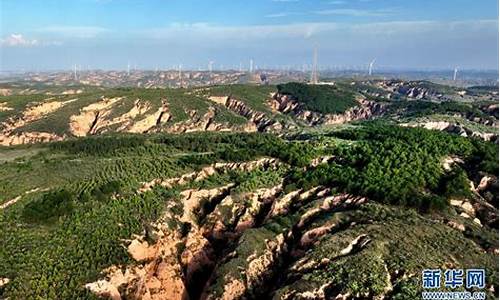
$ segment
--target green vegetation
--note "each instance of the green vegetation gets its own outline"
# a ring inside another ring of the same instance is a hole
[[[11,117],[19,115],[23,111],[32,103],[39,103],[51,101],[61,101],[68,100],[70,96],[59,96],[55,97],[43,94],[36,94],[32,95],[18,95],[4,96],[0,96],[0,103],[5,103],[6,108],[7,107],[12,109],[8,110],[0,110],[0,121],[4,121]]]
[[[190,94],[183,90],[171,89],[149,89],[127,88],[116,88],[107,90],[71,96],[66,96],[61,99],[73,99],[78,98],[78,101],[72,102],[43,118],[16,129],[15,132],[36,131],[52,132],[59,135],[70,134],[69,129],[69,124],[70,116],[74,115],[78,115],[81,109],[86,106],[99,101],[102,98],[114,98],[118,97],[123,98],[110,108],[111,112],[108,118],[118,117],[130,110],[133,106],[136,100],[140,99],[144,103],[149,103],[150,107],[146,114],[151,114],[156,112],[162,105],[163,100],[167,101],[172,118],[170,122],[178,122],[190,119],[186,111],[196,111],[198,115],[203,116],[208,110],[209,105],[206,100]],[[139,121],[142,117],[138,116],[135,121]],[[20,97],[18,96],[9,96],[5,98]]]
[[[230,111],[223,106],[221,105],[216,105],[216,114],[214,118],[215,123],[220,123],[232,125],[242,125],[247,123],[248,121],[247,119],[234,113],[234,112]]]
[[[448,198],[457,197],[466,198],[471,196],[470,185],[467,174],[464,170],[458,167],[454,167],[449,173],[444,175],[441,180],[442,180],[441,187],[441,193]]]
[[[267,100],[271,97],[271,93],[274,93],[276,88],[273,86],[257,86],[249,85],[237,84],[235,85],[215,86],[209,88],[208,93],[211,96],[230,96],[235,99],[243,101],[255,110],[267,113],[271,113],[269,107],[265,104]]]
[[[176,134],[155,133],[138,135],[113,133],[52,143],[0,148],[0,204],[17,199],[0,211],[0,278],[10,278],[10,282],[0,290],[0,299],[97,299],[83,286],[102,277],[101,271],[109,266],[134,264],[122,242],[146,231],[149,243],[156,240],[149,235],[150,226],[168,211],[170,216],[182,216],[184,211],[178,194],[187,189],[210,189],[232,184],[221,195],[201,199],[194,209],[193,223],[172,218],[165,221],[169,230],[177,230],[187,240],[190,229],[207,225],[201,230],[214,247],[209,255],[216,269],[202,270],[213,275],[205,287],[219,297],[230,280],[255,280],[243,296],[251,300],[286,294],[315,291],[328,283],[327,298],[343,292],[370,298],[386,293],[386,299],[415,299],[420,293],[419,275],[423,268],[482,267],[487,269],[487,282],[498,290],[498,256],[493,252],[498,246],[498,232],[490,223],[495,223],[495,210],[479,211],[474,217],[464,218],[460,210],[448,205],[448,199],[484,201],[470,190],[470,179],[477,183],[485,174],[498,175],[498,144],[420,128],[408,128],[377,121],[330,127],[304,128],[281,136],[264,133],[205,132]],[[138,98],[149,103],[148,115],[155,112],[167,101],[174,122],[189,120],[192,110],[200,117],[212,106],[216,111],[215,122],[243,125],[246,119],[204,98],[209,95],[228,96],[244,101],[255,110],[271,114],[266,102],[277,87],[267,86],[232,85],[195,89],[139,89],[135,88],[87,89],[80,95],[54,97],[58,101],[80,98],[55,112],[16,131],[45,131],[68,135],[68,118],[102,97],[124,97],[110,110],[109,118],[117,117],[130,110]],[[340,113],[356,105],[354,90],[365,86],[350,87],[349,81],[335,86],[288,84],[278,86],[278,92],[294,96],[307,109],[326,113]],[[392,116],[405,118],[456,114],[491,118],[479,109],[477,103],[395,101],[387,105]],[[252,161],[263,158],[275,158],[279,163],[246,170],[220,170],[168,188],[158,184],[147,192],[137,191],[147,182],[166,179],[197,171],[215,163],[232,163]],[[48,101],[46,95],[25,96],[15,95],[0,98],[16,111],[0,112],[0,119],[19,114],[33,101]],[[358,207],[348,205],[324,210],[325,198],[342,192],[365,197],[368,201]],[[347,255],[339,255],[359,235],[366,235],[371,243]],[[465,162],[453,164],[451,170],[444,170],[442,163],[447,157],[460,158]],[[259,199],[253,191],[280,186]],[[487,203],[498,203],[498,193],[488,191]],[[252,260],[264,254],[267,265],[251,264]],[[301,195],[282,202],[282,197],[293,191]],[[275,255],[269,257],[270,249],[281,242]],[[305,195],[305,191],[319,186],[327,187]],[[393,287],[392,291],[385,290],[389,279]],[[483,222],[481,227],[473,219],[477,217]],[[51,90],[43,85],[32,89]],[[499,295],[488,291],[489,299]],[[311,165],[325,157],[324,163]],[[186,245],[178,243],[179,252]],[[294,118],[288,115],[274,118]]]
[[[308,188],[318,185],[327,185],[342,189],[355,194],[365,195],[372,199],[387,203],[405,205],[416,207],[426,210],[430,208],[442,208],[447,204],[447,199],[443,193],[442,185],[448,186],[441,163],[441,159],[446,156],[453,155],[462,157],[468,160],[480,160],[483,166],[481,171],[491,171],[494,165],[498,166],[498,150],[486,143],[478,141],[472,142],[468,139],[439,132],[435,132],[419,128],[405,128],[374,123],[369,123],[360,128],[341,131],[331,133],[335,137],[358,141],[355,145],[335,148],[333,152],[339,159],[327,165],[321,165],[306,172],[297,169],[287,181],[299,187]],[[457,180],[463,177],[456,178],[452,176],[449,180]]]
[[[44,194],[40,200],[29,202],[24,208],[22,214],[23,219],[30,223],[34,223],[41,222],[39,223],[47,222],[55,218],[63,216],[71,213],[73,209],[73,202],[75,197],[69,192],[65,190],[61,190]]]
[[[354,94],[351,92],[334,86],[322,85],[311,85],[300,83],[288,83],[286,84],[278,85],[278,92],[285,95],[291,95],[299,102],[303,104],[306,109],[323,113],[342,113],[357,104],[354,98]]]
[[[389,111],[394,114],[402,114],[403,117],[421,117],[436,114],[460,114],[468,118],[478,117],[488,119],[494,120],[494,118],[481,111],[481,110],[471,104],[461,103],[452,101],[440,102],[440,103],[416,100],[414,101],[401,101],[393,102],[389,107]]]
[[[0,227],[9,229],[0,232],[0,238],[4,243],[0,252],[0,275],[13,279],[3,293],[13,298],[34,297],[74,299],[92,297],[82,286],[96,279],[102,269],[115,263],[128,263],[129,259],[119,241],[142,231],[145,225],[157,218],[169,201],[175,201],[175,190],[166,191],[161,189],[139,195],[135,193],[141,182],[178,175],[216,161],[247,160],[270,154],[278,154],[291,162],[299,161],[298,156],[303,154],[287,150],[289,143],[271,135],[251,134],[214,134],[201,134],[137,136],[108,136],[71,140],[50,144],[47,149],[32,157],[27,157],[20,161],[5,162],[0,174],[3,188],[14,196],[36,187],[41,189],[54,188],[50,191],[36,193],[29,197],[24,195],[20,203],[6,209],[0,216]],[[211,177],[205,182],[197,183],[204,186],[225,181],[237,182],[239,193],[276,184],[281,180],[286,168],[273,171],[256,170],[250,173],[236,173]],[[22,170],[19,165],[27,165]],[[14,185],[17,189],[8,189]]]
[[[436,83],[427,80],[424,80],[420,81],[410,81],[409,84],[413,86],[417,86],[426,89],[430,90],[432,93],[441,94],[451,94],[456,93],[459,89],[459,88],[447,85]]]
[[[473,94],[474,95],[479,95],[487,93],[498,92],[498,86],[470,86],[472,87],[468,87],[467,90],[468,92]]]
[[[466,116],[453,115],[447,114],[432,114],[419,117],[407,117],[402,120],[407,120],[411,124],[422,124],[428,122],[448,122],[452,124],[457,124],[461,125],[465,128],[474,132],[483,133],[498,133],[498,128],[496,127],[486,125],[469,120]],[[491,118],[487,116],[487,120],[491,120]]]
[[[353,295],[360,293],[370,298],[387,293],[388,299],[417,299],[422,291],[420,277],[422,270],[430,268],[447,269],[451,261],[456,268],[473,268],[477,265],[484,266],[487,270],[487,281],[493,285],[498,279],[497,257],[494,253],[483,254],[483,250],[470,240],[464,239],[461,233],[437,222],[432,221],[410,209],[389,207],[374,203],[369,203],[356,210],[339,213],[343,223],[355,222],[349,229],[325,235],[319,244],[305,255],[304,261],[320,261],[328,258],[329,263],[321,264],[319,268],[297,274],[291,272],[290,277],[295,279],[279,290],[277,294],[284,294],[293,290],[299,292],[319,289],[322,285],[330,283],[328,291],[344,294],[349,293]],[[346,256],[340,255],[340,251],[361,234],[365,234],[371,241],[364,249]],[[390,291],[385,291],[389,281],[393,289]],[[491,236],[491,242],[498,243],[498,238]]]

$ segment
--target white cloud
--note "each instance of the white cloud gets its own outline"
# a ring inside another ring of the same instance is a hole
[[[352,9],[327,9],[329,10],[324,10],[316,11],[313,13],[320,15],[340,15],[358,17],[372,17],[387,16],[393,14],[393,11],[389,10],[372,10]]]
[[[274,65],[295,63],[299,64],[311,62],[312,48],[317,45],[319,52],[319,60],[322,65],[355,65],[369,63],[375,56],[379,65],[406,67],[443,67],[459,65],[463,68],[490,68],[498,66],[498,20],[491,20],[468,20],[455,22],[443,21],[405,21],[358,23],[337,22],[309,22],[266,25],[235,26],[204,23],[175,23],[164,27],[135,30],[114,31],[104,34],[104,38],[76,41],[72,39],[46,33],[42,35],[33,35],[23,32],[28,37],[38,39],[38,45],[43,44],[39,41],[49,38],[65,41],[65,47],[50,48],[37,47],[38,56],[29,56],[16,48],[4,49],[2,56],[13,66],[16,57],[20,65],[39,62],[59,64],[69,50],[76,57],[81,56],[96,64],[122,66],[130,59],[153,66],[158,63],[166,65],[183,63],[187,65],[213,60],[226,64],[234,64],[252,57],[260,64]],[[88,50],[88,45],[98,45],[91,54]]]
[[[21,34],[10,34],[10,35],[2,39],[0,37],[0,46],[5,47],[32,47],[55,46],[59,46],[63,44],[62,42],[58,41],[50,41],[35,39],[29,39],[25,37]]]
[[[174,23],[167,27],[161,28],[156,28],[135,33],[144,38],[163,39],[161,40],[170,39],[174,40],[179,39],[184,40],[189,39],[194,41],[199,40],[205,40],[208,38],[212,40],[218,40],[231,42],[237,40],[252,40],[257,39],[299,37],[307,38],[318,32],[333,30],[339,26],[335,23],[298,23],[279,25],[263,25],[241,26],[222,26],[205,23]]]
[[[267,18],[277,18],[286,17],[294,15],[299,15],[299,13],[295,12],[281,12],[279,13],[274,13],[266,15],[264,16]]]
[[[11,34],[11,35],[5,38],[0,40],[2,46],[13,47],[30,47],[38,45],[40,43],[35,39],[27,39],[21,34]]]
[[[50,26],[48,27],[41,28],[37,31],[45,33],[50,33],[66,37],[75,38],[93,38],[99,35],[110,32],[110,30],[102,27],[92,26]]]
[[[203,47],[257,48],[261,45],[269,45],[279,41],[280,47],[297,49],[306,47],[311,43],[318,43],[322,47],[336,49],[355,49],[363,52],[363,47],[373,47],[378,46],[389,49],[397,46],[420,43],[442,44],[448,42],[466,41],[480,37],[489,37],[498,26],[498,20],[475,20],[473,21],[450,22],[440,21],[414,21],[376,22],[360,24],[352,24],[331,22],[297,23],[278,25],[230,26],[223,26],[204,23],[176,23],[164,28],[155,28],[143,31],[131,32],[128,37],[133,39],[145,41],[149,40],[158,43],[172,44],[198,48]]]
[[[346,4],[346,2],[342,0],[338,0],[334,1],[330,1],[329,4],[335,5],[339,5]]]
[[[271,14],[265,15],[266,18],[277,18],[289,16],[289,14],[287,13],[275,13]]]

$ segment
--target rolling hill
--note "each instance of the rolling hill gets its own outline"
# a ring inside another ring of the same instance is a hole
[[[485,99],[490,91],[475,89],[466,99],[450,88],[445,99],[417,99],[391,91],[379,82],[338,81],[333,85],[227,85],[174,89],[150,89],[83,86],[69,89],[44,85],[10,89],[9,95],[0,96],[0,165],[0,299],[416,299],[422,296],[421,275],[422,269],[485,268],[487,299],[498,299],[498,132],[498,104]]]

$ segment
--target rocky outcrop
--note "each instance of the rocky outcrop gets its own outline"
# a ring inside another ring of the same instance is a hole
[[[231,131],[232,127],[217,123],[214,120],[216,113],[214,108],[211,106],[205,114],[200,116],[196,111],[188,111],[189,118],[187,121],[176,123],[167,127],[164,131],[171,133],[182,133],[186,132],[207,131]]]
[[[232,265],[231,260],[239,260],[239,250],[247,253],[249,245],[240,245],[224,259],[220,262],[224,263],[217,267],[227,271],[217,274],[218,278],[218,283],[210,283],[220,287],[216,289],[209,288],[203,298],[212,299],[228,299],[230,295],[235,299],[263,299],[272,294],[272,290],[276,288],[275,284],[279,277],[283,275],[280,270],[285,270],[288,264],[299,259],[312,244],[326,234],[339,227],[338,223],[325,224],[312,228],[308,227],[323,213],[330,211],[346,209],[363,204],[365,199],[345,194],[325,197],[317,200],[317,205],[304,211],[299,219],[293,219],[297,221],[287,230],[282,233],[277,234],[272,238],[255,241],[252,248],[253,251],[240,266],[239,272],[227,270],[225,264]],[[365,236],[361,236],[351,244],[352,251],[360,251],[370,240]],[[293,192],[283,197],[299,200],[302,193]],[[254,240],[254,236],[251,232],[247,237],[245,232],[242,237],[245,241]],[[309,196],[315,193],[312,191],[308,191]],[[276,198],[275,202],[279,202],[280,198]],[[323,190],[317,187],[316,191]]]
[[[95,282],[87,284],[86,288],[100,296],[115,299],[242,299],[246,297],[258,297],[267,289],[269,282],[275,279],[278,270],[289,257],[296,257],[320,238],[338,227],[337,223],[311,226],[325,212],[345,209],[362,204],[366,199],[347,195],[329,195],[331,189],[319,187],[306,191],[297,190],[282,196],[282,184],[266,188],[260,188],[250,192],[236,192],[236,184],[230,183],[222,186],[208,189],[188,189],[180,192],[178,199],[170,199],[162,216],[155,222],[146,226],[144,233],[129,240],[123,241],[130,256],[136,263],[126,266],[114,266],[104,270],[102,278]],[[215,273],[233,258],[239,244],[238,240],[248,232],[261,227],[268,219],[297,212],[302,203],[313,199],[315,203],[296,218],[287,231],[277,234],[272,239],[258,240],[259,246],[253,254],[247,257],[243,266],[245,274],[243,278],[224,276],[222,289],[215,293],[211,288]],[[167,188],[202,180],[215,173],[230,170],[249,171],[258,167],[275,168],[280,163],[276,160],[264,158],[255,161],[240,163],[218,163],[196,172],[165,180],[157,180],[144,184],[140,192],[146,191],[159,184]],[[361,247],[364,242],[359,240]]]
[[[445,99],[445,95],[442,94],[428,87],[426,82],[409,81],[391,80],[386,80],[375,83],[378,87],[394,95],[395,94],[411,99],[422,100],[441,99]]]
[[[247,229],[254,227],[258,223],[264,219],[257,216],[266,216],[271,203],[274,202],[278,195],[282,190],[282,186],[279,185],[271,188],[262,188],[250,193],[246,193],[237,196],[229,195],[223,198],[219,204],[210,215],[207,216],[203,228],[203,235],[208,237],[213,240],[223,240],[241,234]]]
[[[273,131],[278,131],[282,129],[282,125],[278,122],[273,120],[264,113],[256,111],[252,109],[244,102],[239,100],[233,99],[229,97],[226,102],[226,107],[236,113],[246,118],[252,122],[257,127],[258,131],[264,132]]]
[[[70,119],[69,128],[72,135],[79,137],[95,134],[99,128],[100,128],[106,125],[105,119],[110,113],[112,108],[115,104],[124,98],[116,97],[118,98],[103,98],[98,102],[89,105],[81,109],[79,114],[71,116]]]
[[[246,124],[235,124],[217,121],[220,107],[214,106],[209,106],[206,112],[201,113],[200,110],[185,110],[188,119],[178,122],[172,122],[173,118],[167,99],[162,99],[162,105],[154,109],[151,102],[139,99],[135,100],[130,110],[117,116],[114,112],[124,106],[124,97],[107,98],[103,96],[95,102],[82,108],[75,114],[70,116],[68,122],[69,136],[80,137],[102,134],[108,132],[119,132],[142,133],[157,132],[180,133],[202,131],[279,132],[283,130],[296,128],[298,123],[294,119],[311,126],[326,124],[340,124],[355,120],[368,119],[383,113],[384,108],[381,104],[363,99],[358,99],[359,105],[350,109],[342,114],[329,114],[325,115],[303,109],[297,102],[287,96],[271,93],[267,102],[271,109],[267,111],[255,109],[244,101],[228,96],[212,96],[207,98],[211,101],[226,108],[234,113],[247,119]],[[57,111],[61,107],[78,99],[74,99],[64,102],[50,101],[30,106],[24,113],[22,117],[12,118],[2,124],[3,130],[0,140],[0,144],[5,145],[24,143],[45,142],[66,139],[67,135],[55,136],[50,131],[46,134],[33,132],[29,133],[22,131],[14,133],[16,129]],[[293,118],[276,117],[276,114],[291,114]],[[11,108],[2,103],[0,110],[10,110]],[[70,95],[79,91],[68,91]]]
[[[158,108],[156,112],[152,114],[148,115],[137,121],[136,120],[138,116],[144,116],[145,113],[150,110],[150,106],[147,102],[141,105],[138,99],[135,104],[133,109],[129,112],[127,116],[121,116],[124,123],[118,130],[123,131],[134,133],[144,133],[149,131],[153,128],[158,127],[167,122],[171,119],[171,115],[169,111],[168,103],[164,99],[162,102],[162,106]]]
[[[7,285],[10,281],[10,279],[8,278],[1,278],[0,276],[0,289]]]
[[[162,105],[154,112],[150,113],[152,108],[149,102],[137,99],[131,109],[123,115],[110,119],[109,117],[113,110],[114,105],[123,98],[117,98],[109,99],[103,98],[102,100],[83,108],[78,115],[70,116],[70,132],[75,136],[82,136],[98,134],[113,130],[114,131],[136,133],[158,132],[181,133],[199,131],[256,131],[256,129],[248,124],[235,126],[232,124],[220,124],[215,122],[216,111],[213,107],[209,107],[207,112],[201,115],[196,110],[186,111],[188,116],[187,120],[171,124],[172,116],[169,109],[169,105],[166,99],[162,99]]]
[[[244,102],[240,100],[235,99],[229,96],[211,96],[207,98],[216,103],[223,105],[228,109],[239,115],[244,117],[248,120],[251,125],[247,125],[247,127],[252,129],[246,131],[254,131],[267,132],[278,131],[283,129],[283,125],[279,122],[274,120],[264,112],[257,111],[249,106]]]
[[[416,123],[412,124],[404,123],[399,125],[406,127],[422,127],[431,130],[445,131],[451,133],[459,135],[465,137],[475,137],[487,141],[494,142],[498,142],[498,134],[494,133],[488,133],[473,131],[468,128],[467,127],[457,123],[452,123],[445,121],[428,121],[430,122]]]
[[[4,209],[14,204],[19,201],[22,197],[23,196],[18,196],[5,202],[0,205],[0,209]]]
[[[10,96],[12,94],[12,90],[11,89],[1,88],[0,89],[0,96]]]
[[[182,192],[180,202],[183,206],[181,216],[169,209],[176,205],[173,201],[159,220],[149,226],[146,233],[127,242],[127,249],[131,257],[135,260],[136,264],[125,267],[114,266],[103,271],[104,278],[93,283],[88,283],[86,287],[98,295],[114,299],[188,299],[188,287],[198,280],[204,271],[213,267],[215,256],[210,237],[219,235],[211,231],[212,226],[210,220],[200,224],[199,219],[206,215],[215,216],[215,220],[220,214],[217,210],[211,211],[207,207],[218,205],[219,199],[228,194],[234,184],[229,184],[225,186],[207,190],[190,189]],[[265,189],[243,195],[244,198],[260,201],[280,191],[273,189]],[[146,240],[145,236],[154,237],[153,243]],[[261,267],[255,261],[256,275]],[[246,222],[243,215],[242,222]]]
[[[486,175],[481,178],[480,182],[475,190],[478,194],[479,193],[486,190],[492,185],[496,183],[497,186],[498,184],[498,179],[494,176]]]
[[[5,202],[1,204],[0,205],[0,210],[4,209],[16,203],[20,200],[22,199],[22,195],[20,195],[16,197]],[[24,192],[24,195],[33,194],[31,193],[47,191],[49,190],[49,188],[41,189],[39,188],[35,188]]]
[[[353,121],[360,120],[366,120],[381,115],[385,112],[385,108],[383,104],[363,99],[358,99],[359,106],[354,107],[342,114],[334,115],[326,115],[323,124],[331,125],[334,124],[341,124]]]
[[[498,121],[499,115],[499,104],[488,104],[490,105],[485,105],[480,107],[481,110],[489,115],[495,117]]]
[[[221,299],[246,299],[245,295],[249,294],[252,295],[253,291],[257,290],[264,285],[264,283],[272,277],[276,266],[279,262],[283,254],[287,251],[287,247],[284,235],[279,233],[273,240],[266,241],[264,251],[259,255],[253,255],[248,258],[248,263],[245,272],[244,280],[233,278],[231,280],[228,284],[224,285]],[[219,297],[211,294],[206,299],[219,299]]]
[[[62,136],[59,136],[55,134],[44,132],[24,132],[22,133],[13,134],[6,136],[0,136],[0,145],[4,146],[8,146],[26,144],[44,143],[48,142],[59,141],[63,140],[66,137]]]
[[[159,300],[163,299],[182,300],[189,299],[184,282],[182,278],[182,270],[178,260],[179,254],[179,250],[178,245],[181,239],[178,235],[173,233],[159,224],[157,228],[159,234],[163,234],[157,243],[153,245],[144,245],[144,250],[150,253],[150,260],[133,266],[127,267],[124,272],[120,267],[114,266],[103,271],[105,278],[93,283],[86,284],[85,287],[99,296],[117,300],[122,299],[122,295],[126,299],[144,299]]]
[[[13,108],[8,106],[9,105],[5,102],[0,102],[0,112],[5,111],[9,111],[13,110]]]
[[[68,89],[70,90],[66,90],[62,92],[62,95],[72,95],[79,94],[83,93],[83,90],[79,89]]]
[[[57,141],[63,139],[63,136],[57,136],[56,134],[47,132],[16,132],[16,129],[20,128],[30,123],[40,119],[68,104],[77,100],[76,98],[72,100],[64,101],[49,101],[35,104],[30,106],[23,112],[21,116],[15,116],[10,118],[1,124],[2,130],[0,134],[0,145],[6,146],[24,144]]]
[[[459,164],[464,164],[464,162],[461,158],[457,157],[453,157],[449,156],[451,157],[445,157],[442,162],[443,169],[446,171],[451,171],[454,165]]]
[[[166,188],[170,188],[176,185],[181,185],[193,181],[200,181],[216,173],[217,172],[235,170],[247,172],[257,168],[276,168],[280,163],[277,159],[271,158],[263,158],[253,161],[237,163],[216,163],[210,166],[204,167],[200,171],[188,173],[178,177],[166,179],[155,179],[149,182],[144,182],[137,192],[142,193],[151,190],[153,187],[158,185]]]
[[[498,209],[477,195],[478,196],[470,199],[451,199],[450,203],[456,210],[458,214],[462,217],[467,219],[471,219],[472,221],[480,226],[486,225],[492,228],[497,228],[499,219]]]
[[[278,112],[291,114],[298,119],[301,120],[311,126],[318,125],[327,125],[342,124],[353,121],[370,119],[370,118],[384,114],[385,108],[383,104],[371,101],[361,98],[357,98],[358,105],[341,114],[323,114],[316,112],[305,110],[302,105],[289,95],[283,95],[277,92],[268,103],[273,110]]]

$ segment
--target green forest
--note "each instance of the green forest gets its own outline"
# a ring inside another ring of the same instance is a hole
[[[344,112],[357,104],[354,98],[352,91],[345,90],[339,87],[327,85],[310,85],[302,83],[285,83],[277,86],[278,93],[285,95],[290,95],[299,102],[303,104],[305,109],[322,113],[331,113],[335,114]]]
[[[297,187],[308,188],[318,185],[327,185],[356,194],[363,195],[382,202],[415,207],[425,210],[445,207],[451,191],[446,187],[451,185],[455,187],[453,193],[464,194],[468,189],[468,180],[463,172],[475,173],[482,171],[492,174],[498,174],[498,148],[494,144],[419,128],[405,128],[373,122],[359,128],[351,129],[331,133],[329,136],[355,141],[355,145],[335,147],[332,153],[337,158],[334,162],[310,169],[304,172],[298,169],[293,172],[289,179],[290,184]],[[444,174],[442,159],[447,156],[457,156],[465,159],[469,167],[464,170],[457,166],[454,175]]]

